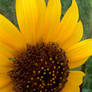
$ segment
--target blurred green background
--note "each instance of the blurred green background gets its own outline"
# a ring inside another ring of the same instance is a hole
[[[83,39],[90,38],[92,37],[92,0],[76,0],[78,4],[79,8],[80,15],[80,19],[82,20],[84,27],[84,34]],[[7,17],[9,19],[17,26],[16,16],[15,9],[15,0],[0,0],[0,13]],[[86,75],[85,79],[84,77],[84,82],[82,86],[82,92],[92,92],[92,57],[90,58],[89,58],[85,65],[76,69],[85,71]],[[69,7],[71,4],[72,0],[61,0],[62,4],[62,16],[64,15],[66,11]]]

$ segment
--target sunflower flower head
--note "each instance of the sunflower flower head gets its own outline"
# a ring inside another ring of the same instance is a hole
[[[75,68],[83,64],[92,54],[92,39],[88,39],[83,41],[80,41],[83,35],[83,27],[82,23],[79,19],[79,14],[78,7],[76,1],[77,0],[72,0],[72,3],[70,7],[67,11],[62,19],[60,21],[61,13],[61,4],[60,0],[49,0],[47,5],[46,6],[45,0],[16,0],[16,14],[19,27],[19,29],[18,29],[7,19],[2,15],[0,15],[0,92],[68,92],[80,92],[80,88],[79,88],[82,83],[82,80],[85,74],[83,72],[79,71],[71,71],[72,68]]]
[[[69,69],[68,65],[68,61],[66,57],[65,53],[61,48],[59,49],[57,45],[53,43],[46,44],[42,43],[40,44],[35,45],[37,46],[28,46],[26,51],[24,52],[23,52],[16,57],[15,58],[14,67],[13,65],[14,69],[13,70],[9,72],[9,74],[11,78],[15,84],[16,85],[15,88],[16,92],[23,92],[24,89],[25,91],[25,92],[31,89],[32,89],[32,91],[40,92],[43,88],[43,92],[47,91],[45,92],[51,91],[49,92],[56,91],[62,89],[67,81],[68,73],[69,73],[68,70]],[[20,82],[20,79],[24,79],[22,80]]]

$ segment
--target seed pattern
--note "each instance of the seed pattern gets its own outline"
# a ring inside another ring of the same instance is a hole
[[[27,50],[20,53],[15,57],[15,61],[13,65],[13,70],[9,72],[9,75],[12,80],[12,81],[14,85],[14,91],[17,92],[59,92],[64,86],[67,81],[68,73],[69,75],[68,69],[69,69],[68,65],[68,61],[66,56],[64,50],[60,48],[59,47],[56,43],[51,43],[45,44],[46,43],[41,43],[34,46],[27,45]]]

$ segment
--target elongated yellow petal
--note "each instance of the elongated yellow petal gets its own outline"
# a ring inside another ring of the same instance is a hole
[[[69,63],[69,67],[70,69],[75,68],[76,68],[82,65],[87,61],[88,57],[84,58],[83,58],[79,60],[71,61]]]
[[[7,75],[9,74],[0,74],[0,88],[2,88],[8,85],[11,81],[9,76]]]
[[[83,35],[83,26],[81,21],[77,23],[76,27],[75,27],[73,32],[71,36],[70,34],[70,37],[66,40],[62,46],[63,49],[65,49],[65,51],[73,45],[79,42],[81,39]]]
[[[67,83],[66,82],[65,86],[61,92],[68,92],[66,91],[71,92],[80,92],[79,86],[80,86],[83,81],[83,78],[85,74],[83,72],[79,71],[70,71]]]
[[[10,58],[0,53],[0,67],[7,67],[12,66],[13,62],[14,61],[10,61],[9,59]],[[12,58],[12,57],[11,56],[11,58]]]
[[[10,82],[10,84],[2,88],[0,88],[0,92],[16,92],[13,90],[13,86]]]
[[[75,61],[79,61],[77,60],[83,59],[92,55],[92,39],[87,39],[89,40],[85,40],[76,44],[70,48],[66,51],[67,57],[68,57],[70,62]]]
[[[42,12],[46,12],[46,5],[45,0],[36,0],[37,6],[37,7],[39,11],[38,13],[40,14],[38,15],[40,18],[44,16],[41,16],[45,13]]]
[[[85,75],[83,72],[79,71],[68,71],[70,72],[69,75],[68,80],[70,83],[70,84],[74,85],[78,85],[78,86],[82,84],[83,82],[83,78]],[[76,81],[76,79],[77,79],[77,80]]]
[[[56,41],[56,42],[60,43],[61,46],[64,42],[65,41],[69,38],[67,37],[70,37],[71,33],[72,34],[77,23],[79,18],[79,14],[78,7],[76,1],[77,0],[72,0],[72,4],[70,8],[69,8],[61,21],[60,26],[59,24],[58,28],[55,33],[54,37]]]
[[[5,56],[5,55],[0,53],[0,74],[6,73],[10,71],[11,69],[12,71],[12,67],[13,61],[11,61],[10,62],[9,57]],[[12,57],[11,56],[11,58],[12,58]]]
[[[79,86],[71,85],[68,83],[67,83],[64,88],[64,89],[59,92],[68,92],[66,91],[71,92],[80,92],[80,90]]]
[[[5,74],[12,70],[13,68],[9,66],[0,66],[0,74]]]
[[[50,41],[50,39],[52,35],[52,34],[56,29],[57,25],[60,23],[61,11],[61,4],[60,0],[49,0],[48,3],[46,12],[45,21],[45,28],[44,26],[45,30],[44,28],[45,33],[44,38],[48,41],[46,42]],[[47,35],[47,40],[46,38]]]
[[[28,43],[35,44],[36,40],[36,34],[37,36],[36,32],[38,19],[38,13],[36,0],[16,0],[16,10],[17,18],[20,29],[24,36],[27,42]]]
[[[16,55],[15,50],[16,49],[9,47],[9,46],[2,43],[0,43],[0,53],[1,53],[6,56],[9,57],[11,57],[12,58],[15,53]]]
[[[0,13],[0,42],[2,42],[10,46],[11,48],[16,49],[20,49],[20,48],[25,46],[25,40],[24,40],[22,35],[14,25],[6,18],[2,15]]]
[[[10,83],[11,80],[9,76],[8,77],[8,73],[12,68],[13,61],[10,61],[7,56],[4,55],[0,53],[0,88],[2,88]]]
[[[45,30],[44,29],[44,24],[46,11],[46,5],[45,0],[36,0],[39,12],[37,13],[39,13],[38,16],[39,18],[38,19],[37,32],[37,36],[36,34],[37,38],[37,41],[41,41],[43,39],[43,35]]]

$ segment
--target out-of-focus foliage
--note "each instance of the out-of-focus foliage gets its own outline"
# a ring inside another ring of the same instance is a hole
[[[78,4],[79,8],[80,15],[80,19],[82,20],[84,27],[84,34],[83,39],[87,38],[91,38],[92,36],[92,0],[76,0]],[[7,17],[9,19],[17,26],[16,16],[15,9],[15,0],[0,0],[0,13]],[[92,58],[90,58],[86,64],[85,70],[86,72],[86,76],[84,80],[83,87],[83,88],[82,92],[92,92]],[[61,19],[62,17],[65,13],[67,9],[68,9],[71,4],[72,0],[61,0],[62,4],[62,14]],[[79,67],[78,69],[80,69]]]
[[[16,17],[15,8],[15,0],[0,0],[0,13],[7,17],[9,19],[15,24],[17,25]]]

